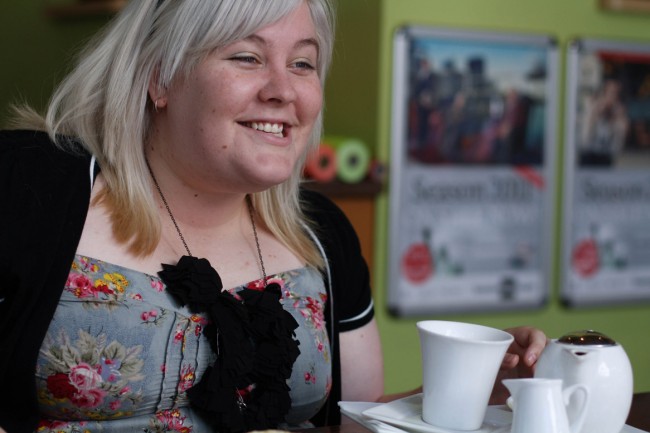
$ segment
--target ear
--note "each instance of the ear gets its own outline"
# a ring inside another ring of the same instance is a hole
[[[159,84],[160,78],[159,74],[159,70],[160,69],[156,68],[151,77],[149,81],[148,90],[148,94],[150,99],[156,110],[166,107],[167,103],[167,89]]]

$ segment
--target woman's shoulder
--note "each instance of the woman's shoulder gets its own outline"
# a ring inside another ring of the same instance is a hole
[[[3,151],[20,150],[38,148],[42,148],[46,149],[55,145],[45,131],[19,129],[21,130],[8,129],[6,130],[0,130],[0,149]]]
[[[305,187],[302,187],[300,191],[300,199],[302,210],[309,218],[318,221],[335,221],[340,220],[347,221],[347,218],[342,210],[328,197],[323,194]]]
[[[353,248],[354,251],[359,250],[359,241],[355,230],[351,222],[341,208],[331,199],[323,194],[303,187],[300,192],[300,197],[302,209],[311,227],[315,231],[318,238],[325,244],[342,247],[344,245],[348,248]]]
[[[55,144],[47,132],[36,130],[0,130],[0,160],[7,164],[19,164],[28,166],[59,167],[65,167],[70,168],[71,164],[85,167],[90,157],[73,138],[61,137],[59,145]]]
[[[50,200],[56,200],[69,191],[85,195],[90,185],[90,156],[86,152],[79,150],[66,150],[54,143],[46,132],[29,130],[2,130],[0,134],[0,193],[8,200],[10,195],[19,205],[26,205],[30,196],[38,205],[43,205],[45,199]]]
[[[57,152],[65,148],[69,148],[74,153],[79,153],[82,148],[79,144],[79,140],[66,136],[57,136],[57,141],[59,145],[55,143],[47,132],[42,130],[20,129],[4,129],[0,131],[0,149],[3,151],[30,151]]]

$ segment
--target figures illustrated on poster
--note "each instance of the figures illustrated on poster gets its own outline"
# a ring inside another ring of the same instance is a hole
[[[408,151],[410,157],[423,163],[440,164],[540,164],[543,159],[544,108],[546,93],[546,48],[542,46],[535,47],[512,44],[484,44],[447,39],[414,40],[410,59],[412,74],[408,90],[408,122],[409,126]]]

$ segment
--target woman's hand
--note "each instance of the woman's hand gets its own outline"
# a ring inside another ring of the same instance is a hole
[[[540,356],[548,341],[546,336],[541,330],[531,327],[526,326],[506,329],[505,331],[513,335],[514,339],[505,356],[502,362],[500,371],[497,377],[490,401],[490,404],[503,404],[509,395],[507,390],[501,381],[507,378],[518,378],[533,377],[535,364]]]

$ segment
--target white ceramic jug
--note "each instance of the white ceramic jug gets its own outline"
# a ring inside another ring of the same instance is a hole
[[[513,411],[513,419],[511,433],[578,433],[584,423],[586,412],[586,405],[589,400],[589,392],[587,387],[583,385],[575,385],[562,389],[562,381],[558,379],[550,379],[530,378],[528,379],[504,379],[503,383],[511,393],[508,403]],[[570,396],[575,393],[582,394],[582,405],[575,420],[570,423],[567,416],[566,409]]]
[[[624,425],[630,409],[633,393],[633,380],[631,364],[623,348],[607,336],[595,331],[579,331],[568,334],[550,342],[543,351],[536,365],[535,377],[562,379],[564,387],[582,383],[590,388],[590,397],[585,421],[581,433],[619,433]],[[577,395],[569,405],[567,413],[570,420],[575,418],[580,399]]]

